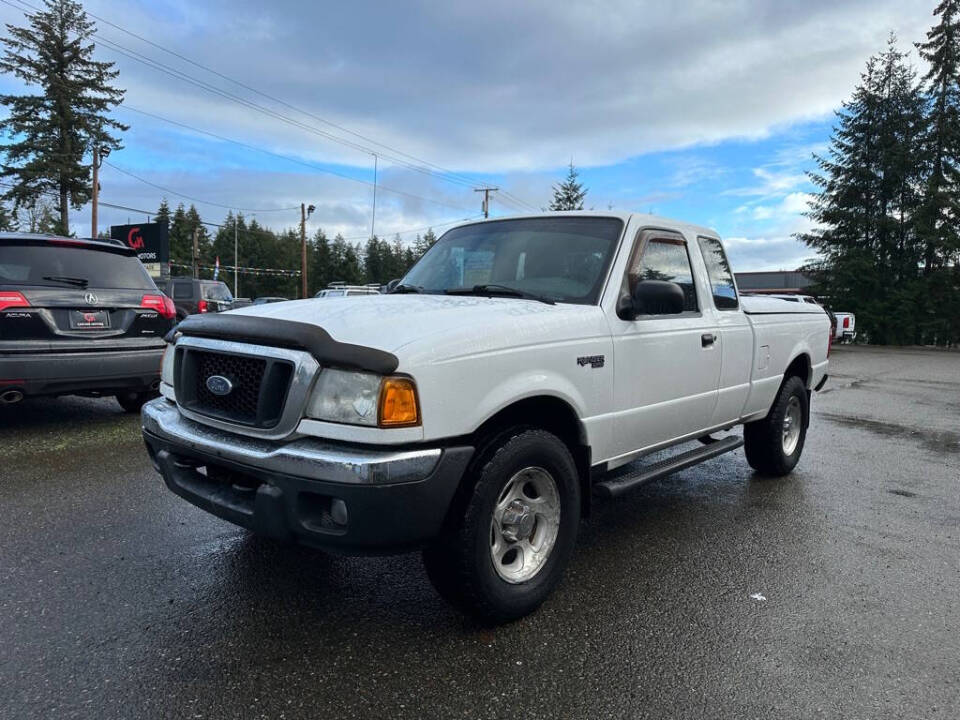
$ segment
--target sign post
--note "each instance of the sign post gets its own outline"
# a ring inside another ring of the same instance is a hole
[[[120,241],[137,252],[139,258],[151,276],[156,278],[169,276],[169,230],[167,222],[155,222],[130,225],[111,226],[111,238]]]

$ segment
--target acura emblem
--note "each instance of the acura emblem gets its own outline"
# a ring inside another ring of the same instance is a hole
[[[98,298],[93,292],[87,292],[84,297],[85,302],[89,305],[96,305],[98,302]]]
[[[233,390],[233,383],[226,377],[219,375],[212,375],[206,379],[205,384],[208,390],[213,394],[217,396],[226,396]]]

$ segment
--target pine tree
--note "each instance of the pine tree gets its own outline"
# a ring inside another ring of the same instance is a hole
[[[923,80],[927,98],[927,124],[924,137],[924,148],[929,164],[924,186],[924,201],[918,213],[917,221],[923,244],[923,272],[926,285],[923,295],[926,307],[923,325],[924,341],[942,343],[960,340],[960,320],[957,316],[960,292],[956,287],[960,282],[960,198],[960,0],[943,0],[933,11],[939,22],[928,31],[926,42],[915,44],[921,56],[930,66]],[[951,271],[957,276],[953,281],[949,276]]]
[[[90,40],[96,30],[79,3],[72,0],[44,0],[44,9],[27,15],[28,27],[7,26],[8,36],[1,39],[6,48],[0,63],[0,71],[14,75],[30,86],[40,87],[40,94],[0,95],[0,103],[10,109],[0,126],[12,140],[4,148],[6,159],[0,175],[11,178],[14,184],[4,197],[13,201],[16,208],[33,206],[44,194],[52,193],[58,197],[59,231],[69,235],[69,207],[79,208],[91,197],[90,166],[84,163],[84,156],[95,147],[121,148],[120,140],[110,132],[126,130],[126,126],[106,116],[110,108],[121,102],[125,91],[109,84],[119,75],[111,63],[92,59],[94,45]]]
[[[916,44],[920,56],[930,64],[923,81],[929,102],[926,133],[924,139],[930,166],[925,188],[925,198],[920,219],[925,240],[924,257],[924,269],[927,274],[941,266],[950,254],[960,249],[958,230],[960,215],[957,196],[960,191],[960,0],[943,0],[934,11],[934,15],[939,17],[939,23],[928,31],[926,42]]]
[[[171,221],[171,214],[168,202],[166,198],[163,198],[154,216],[153,220],[156,222],[163,222],[169,225]]]
[[[17,221],[16,214],[8,209],[7,205],[0,200],[0,231],[13,231],[17,229]]]
[[[858,314],[858,325],[874,343],[915,343],[919,313],[918,271],[922,253],[917,231],[917,213],[923,198],[919,195],[924,165],[921,135],[924,126],[923,103],[913,70],[908,66],[892,35],[886,51],[870,59],[852,98],[840,109],[827,157],[815,157],[821,171],[810,175],[818,190],[807,213],[816,223],[818,228],[799,237],[819,251],[821,259],[807,268],[818,284],[818,292],[828,297],[832,305]]]
[[[554,195],[549,207],[551,211],[584,210],[584,201],[587,191],[578,180],[578,173],[571,160],[567,176],[563,183],[553,186]]]
[[[413,253],[418,260],[422,256],[437,242],[437,237],[431,228],[421,237],[419,233],[413,245]]]
[[[310,282],[316,291],[325,288],[333,278],[331,274],[331,253],[330,242],[322,229],[317,229],[308,248],[308,269]]]

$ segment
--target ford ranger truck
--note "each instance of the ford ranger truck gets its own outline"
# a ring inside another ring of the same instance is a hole
[[[388,295],[301,300],[188,318],[179,325],[163,356],[161,397],[144,406],[141,425],[150,456],[169,489],[201,509],[260,534],[323,549],[353,553],[389,553],[421,548],[428,576],[443,598],[488,622],[507,622],[534,611],[557,586],[573,552],[580,523],[595,497],[617,498],[637,486],[743,446],[748,463],[763,476],[790,474],[803,452],[811,395],[826,382],[831,324],[820,306],[739,295],[721,240],[715,231],[646,214],[582,213],[547,214],[468,223],[447,231]],[[741,425],[743,435],[723,433]]]

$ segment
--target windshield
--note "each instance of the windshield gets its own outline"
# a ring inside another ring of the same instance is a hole
[[[62,244],[33,244],[15,245],[1,244],[0,249],[0,285],[24,285],[58,287],[136,289],[153,290],[155,286],[137,257],[113,252]]]
[[[565,303],[594,304],[597,300],[623,227],[621,220],[614,218],[565,216],[484,222],[453,229],[446,233],[403,278],[402,285],[414,287],[426,293],[437,293],[483,285],[501,286]]]
[[[233,298],[231,292],[225,284],[219,283],[204,284],[203,295],[204,299],[217,301],[232,302]]]

